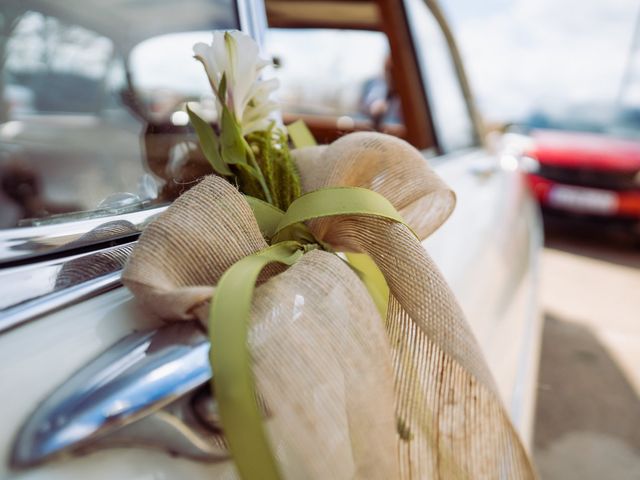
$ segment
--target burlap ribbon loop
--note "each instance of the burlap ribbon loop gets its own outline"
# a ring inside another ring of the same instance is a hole
[[[251,305],[251,328],[248,339],[257,389],[270,411],[266,432],[284,478],[533,478],[533,470],[493,386],[491,376],[463,316],[444,279],[408,227],[389,219],[364,215],[341,215],[310,220],[306,224],[316,238],[341,251],[368,253],[382,271],[391,291],[387,316],[384,322],[362,282],[336,255],[319,250],[304,254],[293,267],[269,266],[263,271]],[[196,318],[206,322],[209,301],[221,276],[236,262],[268,247],[248,202],[229,183],[217,177],[208,177],[177,200],[161,217],[146,228],[123,274],[123,280],[145,307],[168,321]],[[307,148],[293,152],[306,192],[326,187],[348,186],[366,188],[385,196],[421,240],[437,229],[452,211],[456,199],[418,152],[402,140],[376,133],[351,134],[325,147]],[[217,475],[233,478],[237,475],[232,461],[215,466]]]

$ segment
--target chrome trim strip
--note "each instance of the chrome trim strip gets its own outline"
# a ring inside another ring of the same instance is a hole
[[[32,258],[34,261],[43,256],[85,247],[101,243],[115,241],[132,237],[137,237],[147,223],[160,213],[166,210],[167,206],[162,206],[135,212],[89,219],[29,227],[22,227],[0,230],[0,269],[21,261],[29,262]]]
[[[4,270],[0,270],[0,282],[3,286],[4,295],[0,300],[0,334],[25,323],[30,320],[58,309],[101,294],[121,286],[120,278],[123,267],[133,248],[133,243],[127,244],[56,260],[52,260]]]
[[[485,136],[487,132],[483,123],[482,117],[478,109],[474,95],[471,87],[458,43],[449,24],[443,10],[440,6],[440,0],[424,0],[424,2],[439,25],[449,49],[451,57],[466,104],[467,110],[473,126],[475,139],[478,145],[482,146],[486,146],[486,141]]]
[[[21,325],[34,318],[85,299],[107,292],[121,286],[120,280],[121,270],[95,279],[65,290],[54,292],[8,309],[4,310],[0,319],[0,334],[6,331]]]
[[[263,2],[259,0],[238,0],[237,4],[238,8],[239,21],[241,30],[251,36],[256,40],[260,47],[262,47],[267,26],[267,21],[266,10]]]

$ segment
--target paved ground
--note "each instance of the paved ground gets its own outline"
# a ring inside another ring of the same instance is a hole
[[[590,238],[584,234],[571,236],[556,230],[549,232],[543,260],[542,299],[545,311],[545,321],[540,369],[534,455],[542,480],[640,480],[640,248],[616,241]]]

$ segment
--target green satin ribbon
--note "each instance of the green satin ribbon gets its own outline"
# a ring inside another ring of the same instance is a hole
[[[251,302],[257,279],[261,271],[272,262],[292,266],[307,251],[322,247],[302,222],[312,219],[340,215],[366,215],[384,218],[404,224],[400,215],[386,198],[370,190],[352,187],[330,187],[306,194],[293,201],[286,212],[256,198],[245,197],[253,211],[262,234],[275,244],[240,260],[230,267],[220,279],[210,308],[209,327],[211,344],[210,359],[213,373],[212,384],[219,407],[221,420],[230,451],[243,480],[278,480],[280,476],[277,464],[266,434],[256,396],[255,380],[251,368],[251,359],[247,344]],[[370,293],[384,320],[388,301],[388,288],[381,272],[368,255],[349,253],[348,258]]]
[[[349,264],[359,277],[369,292],[384,322],[387,317],[389,294],[389,288],[383,274],[370,256],[363,253],[346,253],[345,255]]]
[[[209,327],[211,344],[210,359],[213,372],[212,387],[218,403],[220,415],[226,439],[242,479],[278,480],[280,475],[263,426],[261,413],[258,407],[250,357],[247,347],[248,324],[252,297],[258,275],[268,264],[276,262],[291,266],[305,253],[300,242],[289,241],[279,243],[240,260],[227,270],[218,283],[210,310]]]
[[[245,200],[247,201],[251,208],[257,221],[259,228],[262,234],[268,241],[276,235],[278,225],[284,215],[283,211],[277,207],[260,199],[251,196],[245,195]]]
[[[342,215],[367,215],[389,219],[400,223],[404,223],[402,218],[389,201],[381,195],[367,189],[356,187],[327,187],[302,195],[291,204],[280,221],[276,229],[277,233],[295,224],[314,219],[324,217]]]
[[[295,148],[302,148],[316,146],[317,144],[313,135],[303,120],[300,119],[288,125],[287,126],[287,132]]]

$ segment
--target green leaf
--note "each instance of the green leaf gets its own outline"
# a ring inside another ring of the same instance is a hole
[[[221,144],[221,154],[225,163],[230,164],[247,164],[246,155],[246,143],[243,138],[241,128],[226,103],[227,93],[227,82],[226,73],[224,73],[218,87],[218,100],[222,107],[220,140]]]
[[[247,164],[247,145],[243,137],[240,126],[227,106],[223,104],[222,108],[221,131],[220,142],[221,140],[221,151],[223,160],[228,164]]]
[[[260,179],[260,175],[257,169],[252,166],[248,164],[238,164],[238,169],[241,171],[245,172],[255,179],[258,180]]]
[[[224,106],[226,106],[227,87],[226,74],[227,73],[223,73],[220,83],[217,90],[218,101]]]
[[[264,193],[259,180],[256,170],[251,166],[247,164],[236,164],[237,173],[236,180],[237,180],[240,191],[248,195],[267,201],[266,195]]]
[[[186,110],[198,137],[201,149],[216,173],[226,176],[231,176],[232,172],[225,163],[219,151],[219,141],[211,125],[190,109],[187,104]]]

